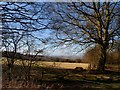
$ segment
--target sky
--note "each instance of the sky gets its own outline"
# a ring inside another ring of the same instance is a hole
[[[46,52],[44,52],[48,55],[53,56],[78,56],[82,57],[85,52],[85,50],[83,50],[83,51],[78,53],[79,49],[80,51],[80,47],[76,47],[75,49],[75,46],[69,46],[69,47],[65,45],[62,46],[57,48],[48,48]],[[50,36],[50,32],[51,31],[47,30],[42,34],[38,33],[40,32],[36,32],[35,31],[34,36],[39,37],[46,37]],[[57,0],[37,0],[37,2],[47,1],[50,2],[48,1],[53,1],[53,2]],[[47,45],[45,46],[48,47],[51,45],[49,44]],[[69,0],[64,0],[69,2],[71,1]],[[37,46],[37,48],[42,48],[39,46]],[[86,1],[92,1],[90,0],[83,0]],[[56,1],[61,1],[62,3],[62,0],[58,0]],[[45,47],[44,44],[43,47]],[[15,0],[18,1],[20,0]],[[27,1],[28,1],[28,0],[24,0]],[[77,49],[78,51],[76,51]],[[30,1],[32,0],[29,0]]]
[[[48,47],[45,52],[45,55],[54,56],[69,56],[76,57],[74,56],[78,57],[82,57],[85,51],[84,50],[80,52],[76,51],[81,49],[79,48],[81,47],[75,47],[74,45],[70,46],[63,45],[63,46],[56,47],[52,47],[52,44],[43,45],[45,44],[41,45],[41,47],[40,46],[39,44],[37,47],[39,50],[39,48],[43,47],[41,48]],[[50,37],[50,31],[48,30],[44,30],[46,31],[41,34],[39,31],[34,33],[34,36],[39,37],[37,38],[41,37],[40,38],[46,37]],[[39,42],[40,45],[40,43],[39,39],[37,43]]]
[[[74,47],[72,46],[68,47],[64,46],[60,47],[56,48],[58,49],[51,50],[53,49],[49,50],[49,48],[47,52],[49,54],[47,55],[54,56],[64,56],[77,57],[82,57],[84,54],[84,50],[81,52],[75,52]]]
[[[105,2],[103,1],[110,2],[108,1],[113,2],[120,1],[120,0],[2,0],[0,1],[4,1],[17,2],[82,2],[80,1],[89,2],[94,2],[92,1],[97,2],[101,1],[99,2]]]

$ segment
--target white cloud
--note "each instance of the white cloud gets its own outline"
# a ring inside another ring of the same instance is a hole
[[[73,56],[71,57],[82,56],[83,54],[83,52],[78,52],[80,53],[75,52],[78,50],[74,50],[75,48],[73,47],[66,47],[65,45],[62,47],[58,48],[54,50],[51,50],[51,49],[46,52],[48,55],[53,56]],[[78,48],[76,48],[76,49],[80,49]]]

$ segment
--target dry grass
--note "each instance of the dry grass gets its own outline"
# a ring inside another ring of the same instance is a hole
[[[74,73],[73,70],[68,70],[66,69],[70,69],[68,68],[73,69],[77,66],[75,65],[83,65],[76,63],[51,62],[36,62],[32,65],[31,76],[31,80],[27,81],[24,78],[24,70],[22,66],[22,63],[18,60],[19,61],[15,61],[15,64],[13,72],[13,80],[11,81],[10,82],[7,78],[7,68],[5,63],[4,61],[3,70],[3,80],[2,87],[5,88],[15,88],[15,90],[19,89],[20,88],[28,88],[28,90],[31,88],[33,90],[37,90],[35,89],[42,90],[94,90],[100,89],[98,90],[115,90],[112,88],[116,88],[116,90],[119,90],[120,88],[120,75],[114,74],[108,73],[110,74],[97,74],[93,73],[91,74],[87,73],[87,71],[82,72],[78,71]],[[41,66],[47,67],[45,68],[44,69],[45,73],[43,79],[42,77],[42,81],[40,81],[41,79]],[[58,79],[58,77],[63,75],[65,74],[68,73],[67,75],[62,78],[64,79]],[[58,69],[53,67],[59,67],[63,69]],[[84,66],[87,67],[86,63]]]
[[[88,69],[89,65],[88,63],[73,63],[59,62],[51,62],[43,61],[45,62],[41,61],[37,63],[39,64],[37,65],[46,66],[47,67],[52,66],[57,68],[70,69],[75,69],[77,67],[82,67],[84,69]]]
[[[60,62],[54,62],[50,61],[52,62],[44,61],[33,61],[33,62],[35,66],[38,66],[42,67],[40,66],[45,67],[51,67],[65,69],[75,69],[77,67],[82,67],[84,69],[88,69],[89,68],[89,64],[87,63],[74,63]],[[22,65],[22,61],[18,60],[16,60],[15,63],[17,65]],[[28,60],[24,60],[24,63],[27,65],[29,61]],[[6,64],[7,63],[5,59],[2,63]]]

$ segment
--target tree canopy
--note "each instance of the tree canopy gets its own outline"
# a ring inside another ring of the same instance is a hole
[[[19,45],[17,45],[22,43],[27,45],[28,40],[27,40],[29,36],[32,37],[39,39],[43,43],[47,41],[52,40],[52,45],[57,44],[55,43],[63,44],[74,45],[79,47],[83,45],[84,49],[88,47],[97,45],[99,48],[98,53],[99,51],[99,57],[98,70],[103,71],[105,66],[106,60],[106,54],[109,50],[115,43],[117,41],[120,39],[120,2],[80,2],[60,3],[59,2],[53,3],[45,3],[25,2],[21,2],[17,3],[13,2],[3,2],[2,5],[2,30],[3,28],[2,37],[3,43],[6,48],[10,46],[10,48],[13,47],[13,51],[17,52],[17,48],[19,47]],[[35,37],[31,32],[39,31],[43,31],[46,29],[52,30],[51,31],[51,35],[53,36],[46,39],[38,38],[38,36]]]
[[[108,50],[112,47],[115,41],[119,39],[120,33],[119,19],[120,14],[119,11],[119,2],[80,2],[74,2],[70,3],[53,3],[51,9],[52,7],[52,17],[50,17],[51,21],[51,25],[50,26],[53,30],[56,36],[58,41],[61,42],[65,43],[68,42],[72,44],[74,43],[75,44],[79,46],[82,45],[88,47],[92,45],[98,45],[99,47],[99,51],[100,55],[98,66],[98,70],[103,71],[105,66],[106,60],[106,54]]]

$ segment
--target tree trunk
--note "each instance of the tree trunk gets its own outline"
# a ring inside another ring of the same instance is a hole
[[[100,46],[99,52],[100,50],[100,56],[97,69],[98,71],[103,72],[105,69],[106,57],[106,47],[104,46]]]
[[[14,62],[12,61],[14,61],[13,58],[7,58],[8,64],[8,71],[9,69],[8,76],[10,82],[12,79],[12,77],[13,65]]]

